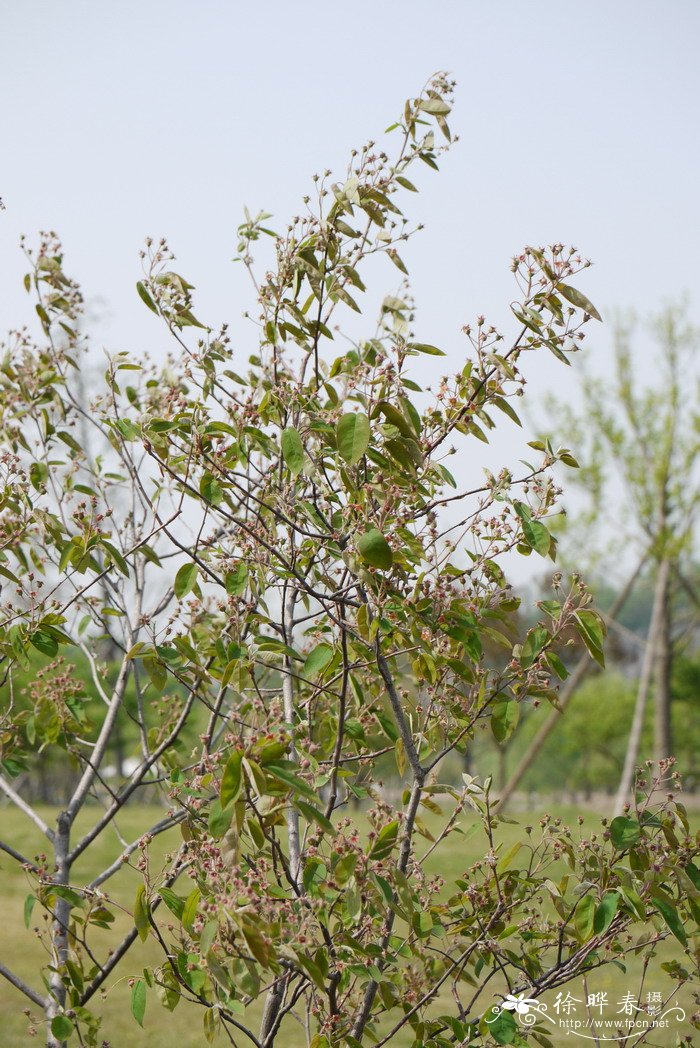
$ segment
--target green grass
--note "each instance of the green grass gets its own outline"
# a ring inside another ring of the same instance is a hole
[[[166,1011],[150,995],[143,1031],[136,1024],[130,1015],[130,992],[126,979],[161,959],[154,945],[137,942],[117,969],[104,1000],[93,998],[92,1008],[103,1016],[102,1035],[112,1048],[197,1048],[206,1043],[203,1036],[201,1011],[181,1004],[172,1015]],[[2,903],[2,932],[0,936],[0,959],[38,989],[42,990],[36,973],[46,957],[33,929],[41,919],[39,907],[35,908],[29,931],[23,926],[23,900],[31,889],[30,881],[13,860],[3,856],[0,865],[0,899]],[[483,837],[478,832],[466,839],[456,833],[429,858],[428,869],[443,876],[448,885],[485,851]],[[4,980],[0,979],[0,1013],[2,1017],[0,1048],[14,1048],[43,1042],[43,1029],[36,1040],[28,1034],[29,1023],[22,1011],[29,1002]],[[587,992],[606,991],[610,1005],[605,1014],[613,1018],[622,995],[639,987],[639,964],[632,959],[626,975],[612,965],[590,975]],[[75,885],[86,883],[119,855],[123,846],[112,828],[104,832],[75,867],[73,878]],[[29,820],[11,808],[0,809],[0,835],[31,858],[43,849],[42,839]],[[119,821],[119,830],[124,840],[133,840],[161,816],[158,809],[134,806],[126,809]],[[140,875],[126,866],[105,886],[116,902],[131,911]],[[649,970],[644,990],[671,991],[671,981],[659,967],[663,960],[683,957],[678,944],[665,943]],[[105,956],[116,936],[128,930],[133,923],[126,911],[118,911],[114,932],[94,930],[96,955]],[[536,822],[536,814],[516,815],[519,825],[504,825],[500,832],[503,852],[522,834],[521,825]],[[664,1046],[676,1045],[676,1033],[690,1033],[689,1023],[681,1028],[658,1032],[651,1043]],[[306,1042],[301,1028],[291,1025],[285,1029],[284,1048],[300,1048]],[[157,840],[156,855],[176,848],[181,840],[178,828]],[[98,810],[83,811],[76,833],[92,824]],[[693,1009],[690,989],[684,988],[677,997],[689,1015]],[[570,824],[574,824],[579,811],[557,807],[556,814]],[[564,1033],[554,1034],[554,1043],[571,1045],[573,1039]],[[576,980],[570,988],[575,997],[582,997],[583,984]],[[598,816],[586,814],[586,823],[592,828],[598,823]],[[551,1013],[555,993],[544,996]],[[435,829],[437,816],[425,820]],[[258,1029],[258,1012],[254,1013],[253,1029]],[[463,826],[467,830],[470,819],[465,815]],[[221,1035],[216,1044],[229,1043]],[[396,1043],[406,1044],[404,1037]]]

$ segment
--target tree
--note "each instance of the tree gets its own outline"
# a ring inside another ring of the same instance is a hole
[[[549,714],[545,722],[540,727],[509,777],[507,783],[499,792],[498,809],[502,810],[535,763],[541,751],[554,731],[563,726],[559,723],[561,716],[579,690],[593,667],[600,668],[600,666],[584,655],[578,662],[559,693],[556,706]],[[624,607],[646,559],[645,556],[638,564],[612,603],[606,618],[607,622],[615,622],[615,617]],[[599,721],[595,730],[599,731]],[[582,752],[579,744],[577,752]],[[585,752],[588,760],[589,751]],[[576,733],[580,741],[578,729]]]
[[[651,563],[652,609],[626,758],[617,795],[616,810],[620,812],[632,789],[647,701],[654,694],[654,755],[658,763],[670,758],[674,751],[671,729],[671,677],[674,648],[680,631],[674,626],[674,606],[678,604],[678,593],[687,588],[695,551],[695,519],[699,494],[697,468],[699,444],[696,408],[686,409],[688,390],[696,395],[698,378],[694,360],[699,334],[687,321],[684,306],[670,306],[649,324],[656,344],[652,385],[640,388],[633,347],[639,337],[635,318],[618,318],[614,332],[614,376],[611,381],[587,376],[582,384],[583,412],[550,404],[553,416],[560,421],[555,427],[572,435],[585,466],[579,475],[590,497],[590,512],[576,514],[577,525],[585,529],[587,546],[601,549],[600,520],[616,522],[612,547],[618,557],[622,547],[636,546],[646,563]]]
[[[509,342],[481,318],[465,331],[471,353],[458,374],[423,392],[409,372],[415,357],[443,353],[415,339],[407,290],[383,299],[376,336],[339,345],[336,325],[345,310],[359,312],[367,259],[382,254],[405,273],[398,248],[411,232],[399,206],[413,167],[437,167],[436,132],[448,143],[452,84],[441,75],[405,107],[393,158],[372,142],[354,154],[341,184],[318,178],[313,203],[281,236],[250,215],[240,229],[240,258],[256,281],[258,344],[246,367],[225,326],[216,332],[196,318],[192,285],[175,271],[166,243],[148,244],[138,294],[175,339],[176,353],[163,367],[115,354],[88,413],[77,396],[79,289],[65,274],[60,245],[49,235],[29,261],[43,337],[38,345],[21,333],[3,366],[2,409],[5,461],[3,574],[13,586],[0,633],[8,698],[4,730],[9,760],[31,762],[53,745],[68,751],[81,773],[68,803],[50,827],[5,777],[3,791],[47,836],[54,861],[30,861],[6,841],[1,847],[35,878],[34,900],[50,912],[45,989],[29,986],[4,964],[0,969],[46,1016],[49,1046],[62,1045],[77,1027],[85,1045],[97,1044],[99,1019],[89,1005],[139,935],[160,945],[163,959],[133,981],[132,1012],[140,1024],[154,996],[170,1011],[183,1001],[202,1009],[205,1034],[270,1048],[292,1013],[301,1012],[315,1047],[389,1040],[408,1026],[418,1044],[443,1038],[510,1044],[519,1037],[512,1013],[492,1006],[491,978],[503,975],[505,989],[541,992],[630,949],[625,933],[632,923],[652,920],[649,947],[670,933],[686,941],[689,906],[672,875],[680,863],[694,871],[684,810],[669,805],[655,815],[646,801],[591,844],[550,823],[503,855],[488,781],[440,782],[440,768],[487,721],[501,739],[512,733],[522,702],[553,698],[552,673],[566,676],[553,648],[574,630],[598,658],[605,630],[582,583],[555,575],[552,598],[540,604],[541,621],[513,648],[498,628],[517,604],[499,562],[509,551],[553,557],[556,545],[545,522],[557,499],[550,467],[571,453],[550,446],[518,477],[504,470],[470,491],[444,465],[455,449],[485,439],[499,412],[518,421],[511,401],[522,389],[520,357],[543,347],[567,361],[595,309],[568,281],[587,265],[573,250],[527,248],[512,264],[521,299],[513,311],[519,328]],[[170,810],[90,884],[74,883],[75,862],[134,797],[148,790],[165,794]],[[489,855],[448,888],[425,871],[432,852],[450,845],[465,809],[482,821]],[[105,788],[100,772],[129,687],[135,688],[141,763],[118,789]],[[132,856],[144,876],[133,905],[134,928],[99,957],[91,928],[110,925],[109,881]],[[52,717],[12,707],[12,677],[34,648],[44,655]],[[79,646],[107,711],[98,730],[92,730],[55,657]],[[376,767],[391,752],[403,785],[396,800],[382,790]],[[149,844],[179,823],[182,836],[161,868]],[[267,236],[275,256],[258,278],[250,248]],[[82,417],[104,453],[89,456],[73,434]],[[500,666],[483,659],[484,638],[505,644]],[[91,829],[74,839],[80,809],[95,813]],[[572,872],[556,886],[552,865],[563,855]],[[121,654],[111,673],[97,658],[108,646]],[[462,521],[442,522],[444,506],[464,505]],[[661,828],[679,833],[689,846],[679,853]],[[345,808],[354,795],[367,803],[355,818]],[[441,988],[451,987],[455,1008],[438,1004]]]

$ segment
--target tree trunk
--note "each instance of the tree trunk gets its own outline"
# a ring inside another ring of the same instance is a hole
[[[657,761],[661,761],[673,754],[671,719],[671,676],[672,654],[670,596],[670,565],[667,559],[662,562],[660,571],[664,571],[665,586],[663,590],[654,678],[655,700],[655,756]]]
[[[546,741],[559,722],[561,715],[586,675],[595,668],[595,664],[587,653],[579,661],[559,694],[559,710],[554,708],[534,738],[509,779],[500,793],[500,798],[496,801],[495,809],[501,812],[535,760]],[[628,598],[646,560],[646,553],[640,561],[611,606],[607,614],[609,619],[613,619],[618,615]]]
[[[279,1013],[283,1006],[289,982],[289,972],[280,975],[276,978],[266,996],[261,1022],[259,1039],[264,1048],[271,1048],[274,1042]],[[301,872],[301,850],[299,814],[290,802],[286,810],[289,876],[299,894],[303,894],[303,886],[300,882]],[[294,668],[290,657],[286,653],[283,660],[282,689],[285,719],[289,726],[290,738],[289,759],[296,763],[298,759],[295,741],[295,713]],[[293,622],[297,593],[290,587],[284,596],[282,624],[285,644],[291,647],[293,643]]]
[[[47,1027],[47,1048],[65,1048],[67,1041],[56,1038],[51,1031],[51,1021],[64,1010],[66,1002],[66,989],[59,969],[64,968],[68,957],[69,927],[71,912],[71,904],[65,899],[57,898],[54,906],[51,933],[51,965],[55,970],[51,973],[46,1007]],[[54,843],[55,871],[52,881],[57,885],[65,885],[69,883],[70,867],[68,860],[70,845],[70,819],[65,811],[58,816]]]
[[[655,582],[652,615],[644,651],[635,707],[623,770],[615,802],[615,815],[620,814],[629,797],[634,784],[635,769],[638,759],[647,700],[660,649],[660,639],[663,626],[664,609],[666,605],[670,570],[670,562],[665,558],[659,565]]]

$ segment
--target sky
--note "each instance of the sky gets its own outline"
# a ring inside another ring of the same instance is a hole
[[[79,0],[3,4],[0,87],[3,102],[0,192],[7,209],[0,213],[0,332],[31,320],[31,307],[22,289],[23,260],[17,244],[23,232],[33,241],[40,229],[55,229],[63,238],[67,269],[81,281],[92,311],[99,313],[92,350],[161,351],[164,344],[158,322],[136,297],[135,282],[141,275],[138,254],[146,235],[167,236],[181,271],[196,287],[196,313],[214,327],[224,319],[249,353],[251,333],[240,315],[253,301],[242,270],[231,262],[244,206],[271,211],[279,229],[298,211],[312,174],[327,167],[343,172],[350,148],[379,137],[434,70],[448,70],[458,82],[452,129],[461,137],[435,174],[426,167],[409,214],[427,227],[404,251],[418,307],[417,336],[447,350],[449,366],[457,366],[467,350],[459,328],[480,313],[507,329],[515,287],[508,262],[525,244],[572,243],[595,264],[577,282],[608,320],[616,308],[634,308],[644,316],[687,292],[692,317],[699,320],[698,271],[700,137],[696,132],[700,82],[700,4],[695,0],[590,0],[580,4],[533,0],[356,0],[355,4],[261,0],[255,3],[169,0],[105,5]],[[576,375],[543,358],[530,371],[534,402],[549,387],[575,398]],[[586,355],[591,370],[605,372],[610,360],[610,324],[592,330]],[[641,338],[638,359],[644,380],[654,383],[654,348]],[[396,290],[396,270],[380,275],[382,293]],[[512,439],[508,432],[494,444],[497,457]]]

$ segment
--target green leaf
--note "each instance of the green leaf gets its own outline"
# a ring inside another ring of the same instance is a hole
[[[373,413],[373,418],[383,414],[388,423],[398,429],[402,436],[415,440],[416,434],[412,421],[405,416],[400,409],[393,404],[385,400],[381,400],[377,405]]]
[[[523,846],[521,841],[517,841],[512,846],[499,860],[496,868],[498,873],[502,873],[511,868],[513,861]]]
[[[425,938],[429,936],[433,928],[433,921],[431,913],[426,910],[422,910],[413,914],[412,922],[412,927],[418,938]]]
[[[539,520],[532,520],[529,508],[524,503],[516,502],[514,506],[521,521],[523,536],[527,545],[544,558],[549,554],[552,544],[552,538],[546,527]]]
[[[219,1022],[219,1010],[213,1007],[205,1009],[203,1016],[203,1028],[205,1038],[209,1044],[213,1043],[216,1035]]]
[[[315,822],[328,833],[335,834],[335,828],[330,820],[320,811],[312,805],[297,799],[294,804],[309,822]]]
[[[606,893],[595,911],[593,923],[593,930],[596,935],[603,934],[609,927],[614,917],[618,907],[620,895],[615,891],[611,891]]]
[[[320,887],[325,881],[327,877],[327,867],[319,858],[310,858],[305,865],[303,876],[303,883],[306,890],[309,895],[318,895]]]
[[[407,347],[409,349],[426,355],[437,356],[445,356],[445,352],[440,349],[439,348],[429,344],[419,343],[409,343]]]
[[[285,463],[291,474],[295,477],[301,472],[304,464],[304,450],[301,438],[297,430],[291,427],[287,427],[282,431],[281,442],[282,452]]]
[[[42,462],[33,462],[29,472],[31,484],[35,489],[40,490],[43,486],[48,478],[48,468],[46,464]]]
[[[371,859],[378,861],[387,858],[391,853],[397,841],[399,826],[398,821],[394,820],[382,828],[379,833],[373,845],[369,854]]]
[[[204,473],[200,481],[199,489],[202,496],[207,502],[213,505],[218,505],[222,501],[223,495],[223,490],[218,480],[208,473]]]
[[[174,589],[175,596],[180,599],[193,590],[198,578],[198,568],[197,564],[190,562],[181,566],[177,573],[175,578]]]
[[[74,1024],[64,1015],[56,1015],[51,1022],[51,1031],[54,1037],[59,1041],[63,1041],[69,1038],[74,1031]]]
[[[306,782],[294,774],[293,770],[296,766],[291,762],[286,762],[283,764],[279,762],[269,763],[264,767],[266,772],[295,791],[312,800],[317,800],[317,794]]]
[[[163,691],[167,683],[168,677],[167,669],[163,662],[153,657],[145,657],[143,660],[143,666],[155,690],[159,692]]]
[[[491,728],[494,736],[498,742],[503,743],[511,737],[519,721],[520,709],[519,704],[514,700],[500,700],[494,704],[491,716]]]
[[[238,799],[241,792],[243,781],[242,766],[243,752],[237,751],[232,754],[225,766],[221,781],[220,792],[220,802],[222,809],[226,808]]]
[[[357,550],[364,561],[371,566],[384,570],[389,570],[393,563],[393,553],[386,539],[376,528],[372,528],[357,540]]]
[[[145,1014],[146,1002],[146,986],[143,980],[138,979],[133,985],[131,997],[131,1008],[132,1014],[137,1023],[142,1027]]]
[[[480,1024],[480,1030],[482,1034],[489,1035],[500,1045],[512,1044],[518,1032],[517,1023],[511,1011],[503,1009],[499,1011],[492,1007],[484,1016]]]
[[[662,917],[664,921],[673,934],[684,947],[687,947],[688,943],[686,932],[682,922],[676,909],[671,900],[659,893],[652,895],[652,900],[653,904]]]
[[[587,313],[595,319],[602,322],[602,318],[595,306],[590,301],[585,295],[576,288],[559,282],[556,286],[560,294],[572,304]]]
[[[312,679],[322,673],[332,660],[334,652],[333,646],[325,642],[320,642],[307,656],[302,669],[302,676],[307,679]]]
[[[31,636],[30,640],[32,645],[38,650],[44,654],[51,657],[57,654],[58,650],[58,644],[56,639],[51,635],[42,631],[38,631]]]
[[[583,610],[576,613],[577,630],[592,658],[604,669],[605,664],[603,648],[605,632],[601,619],[595,612]]]
[[[30,921],[34,906],[36,902],[36,897],[32,894],[30,894],[25,897],[23,910],[25,927],[29,928]]]
[[[248,567],[241,561],[232,572],[228,573],[225,578],[225,586],[227,594],[238,596],[242,595],[246,588],[248,580]]]
[[[443,99],[431,97],[426,99],[422,99],[419,103],[419,108],[423,111],[435,115],[447,116],[451,111],[451,107]]]
[[[201,891],[196,887],[187,898],[184,905],[181,921],[183,926],[190,932],[192,932],[195,918],[196,918],[201,897]]]
[[[139,439],[140,435],[140,430],[130,419],[119,419],[115,421],[114,426],[126,441],[135,441]]]
[[[551,667],[559,678],[559,679],[563,681],[567,679],[570,674],[565,665],[556,653],[552,652],[547,652],[547,660]]]
[[[575,929],[578,937],[581,942],[586,942],[593,934],[596,906],[595,899],[590,895],[586,895],[579,903],[576,909],[574,920]]]
[[[123,575],[128,578],[129,576],[129,570],[128,565],[123,556],[112,543],[111,543],[103,539],[100,542],[101,546],[107,551],[112,561]]]
[[[524,668],[529,668],[541,652],[551,639],[549,632],[544,627],[538,626],[529,631],[521,649],[520,661]]]
[[[158,309],[143,282],[139,280],[136,285],[137,291],[142,300],[152,312],[158,315]]]
[[[182,919],[184,908],[184,900],[169,888],[164,887],[159,890],[159,895],[165,904],[178,920]]]
[[[79,892],[65,885],[56,885],[51,887],[51,894],[55,896],[63,899],[69,903],[74,907],[82,908],[85,900]]]
[[[220,800],[216,797],[211,804],[208,820],[208,829],[211,836],[215,839],[221,839],[226,833],[231,825],[234,809],[234,805],[230,802],[226,807],[222,807]]]
[[[615,848],[619,850],[625,850],[637,844],[641,838],[641,828],[638,821],[629,817],[623,816],[618,816],[611,821],[609,829],[612,842]]]
[[[343,414],[336,427],[336,435],[338,450],[342,458],[351,466],[356,464],[363,456],[368,446],[371,432],[369,419],[363,412]]]
[[[148,938],[149,924],[149,909],[145,887],[142,883],[137,890],[134,908],[134,924],[139,934],[140,939],[144,941]]]

